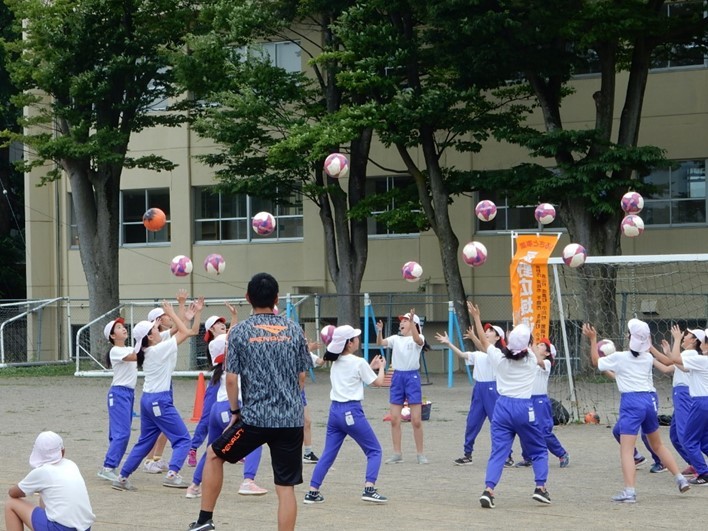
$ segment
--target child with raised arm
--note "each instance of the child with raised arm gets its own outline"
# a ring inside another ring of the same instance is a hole
[[[425,339],[420,330],[420,319],[412,308],[409,313],[399,317],[400,322],[399,329],[400,335],[393,335],[383,339],[383,321],[377,321],[377,345],[392,348],[391,362],[394,372],[391,380],[390,397],[391,431],[392,435],[393,451],[393,456],[386,460],[386,464],[395,464],[403,462],[401,441],[402,436],[401,423],[401,413],[406,400],[411,411],[411,421],[417,454],[417,464],[427,464],[428,460],[425,456],[423,450],[422,405],[422,390],[419,372],[420,366],[420,356],[425,344]]]
[[[680,472],[671,452],[663,445],[659,431],[656,397],[651,373],[654,359],[650,353],[651,341],[649,326],[639,319],[630,319],[628,323],[629,335],[629,351],[618,351],[601,358],[597,351],[597,334],[595,328],[586,322],[583,326],[582,332],[590,341],[590,352],[592,364],[601,371],[613,371],[620,395],[619,423],[620,435],[620,452],[624,489],[611,499],[619,503],[636,503],[634,450],[638,433],[640,429],[646,434],[652,448],[659,457],[662,463],[673,474],[676,485],[682,494],[690,489],[689,483]]]
[[[479,499],[482,508],[495,508],[495,489],[501,478],[505,462],[513,444],[514,437],[518,435],[525,452],[532,463],[534,473],[535,489],[531,498],[540,503],[551,504],[551,499],[546,487],[548,472],[548,453],[544,436],[536,420],[531,396],[536,373],[539,367],[544,367],[544,358],[531,348],[532,342],[531,329],[525,324],[519,324],[510,332],[506,348],[499,349],[489,342],[483,332],[479,309],[476,305],[469,303],[468,308],[474,320],[474,326],[469,329],[470,337],[479,349],[486,352],[497,374],[497,387],[500,395],[497,401],[491,423],[492,448],[486,471],[485,488]]]
[[[337,456],[346,436],[351,436],[364,452],[367,458],[365,483],[361,498],[364,502],[387,503],[387,498],[379,494],[375,486],[381,464],[382,448],[365,415],[361,404],[364,394],[364,385],[382,386],[385,378],[385,362],[380,355],[374,357],[370,364],[356,355],[360,345],[361,330],[345,325],[335,328],[332,340],[328,346],[324,359],[333,362],[330,374],[332,389],[330,394],[331,404],[323,453],[314,469],[309,492],[305,495],[304,504],[323,503],[324,499],[319,489],[325,477]]]
[[[165,300],[162,305],[164,312],[174,321],[178,331],[168,339],[163,340],[156,324],[149,321],[141,321],[133,327],[134,350],[138,358],[138,367],[142,366],[144,375],[143,393],[141,399],[141,429],[139,438],[122,467],[120,475],[112,484],[113,489],[124,491],[138,490],[130,483],[128,478],[138,467],[143,459],[153,447],[160,433],[164,433],[170,441],[173,451],[169,466],[169,470],[163,480],[163,486],[177,488],[187,488],[188,484],[182,480],[179,472],[187,457],[191,439],[181,415],[174,405],[172,393],[172,374],[177,363],[178,345],[195,335],[198,330],[203,302],[202,297],[192,304],[190,309],[194,319],[193,328],[189,329],[177,315],[171,305]]]

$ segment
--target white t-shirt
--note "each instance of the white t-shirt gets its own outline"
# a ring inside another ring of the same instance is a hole
[[[491,363],[496,372],[497,390],[500,395],[512,398],[530,398],[537,367],[538,365],[535,355],[530,350],[526,357],[520,360],[511,360],[505,357],[500,350],[493,345],[489,345],[487,352]]]
[[[39,493],[45,506],[47,518],[52,521],[67,527],[84,531],[91,527],[95,520],[84,480],[76,464],[70,460],[65,458],[54,464],[46,464],[32,470],[23,480],[19,482],[18,486],[28,497],[35,493]]]
[[[496,380],[496,375],[492,366],[486,353],[479,351],[472,352],[465,352],[466,357],[464,362],[468,365],[473,365],[473,379],[477,382],[492,382]]]
[[[420,354],[424,345],[419,345],[414,341],[412,336],[393,335],[386,338],[387,347],[392,349],[392,353],[391,364],[395,370],[408,371],[419,370],[420,366]],[[419,335],[420,339],[424,342],[424,335]]]
[[[674,369],[672,383],[673,387],[683,386],[688,387],[690,378],[689,377],[689,372],[681,369],[677,366],[675,366]]]
[[[694,350],[686,350],[681,353],[682,362],[685,368],[691,370],[688,374],[689,378],[689,392],[691,397],[703,397],[708,396],[708,356],[700,355]]]
[[[225,383],[226,383],[226,372],[224,372],[220,378],[219,387],[217,391],[217,396],[216,401],[221,402],[228,401],[228,396]],[[242,400],[241,385],[241,379],[240,375],[237,375],[239,388],[238,401],[241,402]]]
[[[359,401],[363,400],[364,394],[364,389],[363,384],[370,384],[378,378],[375,373],[364,359],[352,354],[347,354],[339,357],[332,365],[330,373],[330,377],[332,388],[330,395],[331,400],[337,402]]]
[[[132,347],[125,347],[113,346],[109,353],[112,368],[114,373],[111,386],[122,386],[134,389],[136,385],[138,374],[137,361],[123,361],[123,359],[134,352]]]
[[[169,391],[171,386],[171,380],[172,374],[176,366],[178,349],[176,338],[172,337],[144,350],[145,356],[143,367],[144,378],[143,393],[156,393]]]
[[[653,383],[653,357],[647,352],[641,352],[636,359],[630,351],[618,351],[610,355],[598,359],[598,369],[601,371],[613,371],[615,375],[617,386],[620,393],[633,392],[656,392]]]
[[[318,364],[320,360],[320,357],[316,354],[312,352],[308,353],[310,354],[312,361],[313,367],[316,368],[318,367]]]
[[[161,331],[160,334],[162,341],[165,341],[171,338],[172,336],[171,331],[170,329],[166,329],[168,330]]]
[[[551,363],[547,358],[544,362],[544,369],[537,365],[537,371],[534,380],[532,388],[532,395],[547,395],[548,391],[548,382],[550,374],[551,368]]]

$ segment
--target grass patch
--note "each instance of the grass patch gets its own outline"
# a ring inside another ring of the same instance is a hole
[[[41,377],[64,376],[73,376],[75,369],[75,364],[67,364],[65,365],[42,365],[34,366],[12,367],[8,367],[0,369],[0,378],[29,377]]]

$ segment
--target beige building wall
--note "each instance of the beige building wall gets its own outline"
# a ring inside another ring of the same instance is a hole
[[[191,208],[193,186],[214,184],[212,171],[194,159],[194,155],[208,151],[212,143],[200,139],[186,126],[174,129],[147,130],[133,137],[130,150],[139,154],[157,153],[177,163],[177,168],[170,172],[157,173],[140,170],[125,170],[122,183],[124,190],[167,187],[170,191],[171,242],[163,246],[125,247],[120,250],[121,297],[126,300],[173,298],[178,288],[186,288],[192,296],[220,297],[242,297],[251,274],[260,271],[269,271],[280,281],[281,293],[317,292],[332,293],[334,289],[326,267],[324,235],[315,205],[304,200],[304,239],[296,242],[229,243],[217,245],[195,244]],[[88,296],[78,249],[69,248],[69,188],[67,179],[38,188],[39,171],[26,176],[27,268],[28,298],[42,298],[56,296],[84,299]],[[708,68],[651,73],[649,80],[640,143],[657,145],[665,149],[669,158],[708,158]],[[445,284],[437,241],[432,230],[419,235],[400,237],[374,237],[370,239],[369,257],[362,288],[364,292],[417,291],[421,285],[405,282],[401,277],[400,266],[409,259],[421,263],[424,269],[423,279],[428,293],[445,295]],[[475,236],[474,199],[457,198],[451,208],[452,224],[461,246],[475,238],[487,245],[490,257],[484,266],[473,269],[460,262],[465,287],[470,294],[508,294],[508,272],[511,254],[510,234],[485,232]],[[623,240],[624,254],[696,253],[708,234],[705,226],[681,228],[648,228],[640,238]],[[528,159],[519,147],[489,142],[479,154],[459,156],[443,162],[480,169],[505,168]],[[598,89],[598,78],[590,77],[574,81],[575,92],[562,106],[567,127],[592,127],[592,92]],[[186,278],[176,278],[169,273],[170,258],[179,254],[189,255],[194,263],[194,273]],[[201,265],[206,255],[213,252],[221,253],[227,261],[226,272],[218,277],[207,276]],[[377,143],[372,149],[371,158],[384,166],[403,169],[398,155]],[[621,111],[624,76],[619,76],[617,114]],[[568,240],[564,234],[554,253],[557,257]],[[530,122],[541,127],[540,116],[531,116]],[[370,171],[375,177],[377,169],[371,164]]]

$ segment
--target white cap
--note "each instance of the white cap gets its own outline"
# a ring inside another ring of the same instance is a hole
[[[149,312],[148,315],[147,320],[150,321],[154,321],[160,317],[165,313],[163,308],[155,308]]]
[[[327,348],[328,351],[334,354],[341,354],[347,341],[362,334],[360,329],[355,329],[349,325],[344,325],[336,328],[335,329],[332,335],[332,339]]]
[[[62,438],[54,432],[50,431],[40,432],[36,439],[29,460],[30,467],[36,468],[46,464],[51,464],[56,463],[62,459],[62,451],[64,447]]]
[[[490,325],[492,324],[488,323],[484,325],[484,329],[486,330],[490,328],[494,330],[501,339],[505,339],[505,334],[504,330],[500,327],[495,325]]]
[[[126,321],[122,318],[120,317],[116,319],[109,322],[104,328],[104,335],[107,340],[110,340],[110,336],[113,331],[114,326],[119,323],[123,324]]]
[[[225,322],[225,318],[215,315],[211,315],[205,322],[205,329],[208,330],[212,327],[218,322],[221,321],[221,322]]]
[[[220,364],[224,361],[225,352],[227,343],[227,334],[220,334],[213,339],[209,344],[209,351],[211,358],[213,367]]]
[[[706,335],[705,331],[700,329],[689,329],[686,331],[692,334],[702,343],[705,341]]]
[[[399,316],[399,320],[403,320],[406,319],[411,320],[411,315],[410,313],[406,313],[406,314]],[[420,326],[420,320],[417,314],[413,314],[413,322],[419,326]]]
[[[142,346],[143,338],[147,336],[154,327],[154,323],[150,321],[141,321],[135,325],[132,330],[132,336],[135,343],[133,349],[135,353],[139,352]]]
[[[630,339],[629,346],[630,350],[637,352],[647,352],[651,346],[650,335],[650,330],[647,323],[638,319],[630,319],[628,323],[628,329],[630,333]]]
[[[513,352],[519,352],[528,348],[531,335],[531,329],[525,324],[523,323],[516,326],[509,334],[508,345],[509,350]]]

